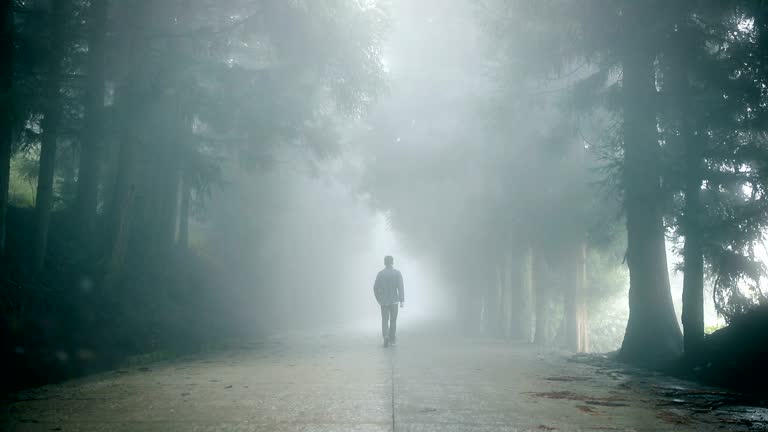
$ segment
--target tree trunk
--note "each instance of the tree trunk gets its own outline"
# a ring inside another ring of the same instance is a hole
[[[581,245],[578,257],[578,270],[579,292],[577,300],[578,326],[578,336],[579,336],[577,352],[590,352],[589,330],[589,318],[587,300],[587,248],[586,239]]]
[[[115,206],[110,233],[108,259],[106,267],[103,288],[108,291],[115,287],[122,274],[127,251],[131,221],[129,218],[133,206],[134,194],[134,189],[132,185],[122,185],[116,189],[120,191],[119,195],[114,200]]]
[[[457,322],[466,336],[476,336],[482,334],[484,297],[480,289],[478,282],[478,278],[474,271],[475,265],[470,265],[466,268],[470,271],[451,269],[452,280],[456,281],[456,296],[457,300],[456,309]]]
[[[118,138],[118,152],[114,179],[111,193],[112,197],[106,216],[106,229],[108,265],[105,274],[104,289],[108,290],[114,287],[122,274],[125,264],[129,241],[133,225],[132,216],[136,199],[136,158],[142,142],[142,137],[138,128],[142,126],[145,120],[140,97],[140,76],[143,63],[141,53],[144,27],[140,24],[150,10],[152,0],[138,0],[130,4],[122,3],[119,11],[121,32],[120,47],[123,75],[118,78],[118,87],[116,91],[116,103],[118,114],[118,123],[120,127]]]
[[[80,155],[79,166],[76,212],[80,223],[82,238],[89,242],[94,233],[96,215],[102,142],[104,137],[105,58],[105,43],[108,0],[91,0],[89,18],[88,61],[88,81],[86,93],[84,131]]]
[[[108,289],[114,285],[122,271],[126,256],[131,225],[129,218],[134,207],[135,193],[136,187],[134,183],[134,152],[138,138],[124,130],[120,138],[118,158],[110,208],[107,214],[108,263],[106,271],[104,287]],[[128,101],[123,101],[127,106],[120,108],[127,111],[132,104]]]
[[[168,173],[168,183],[165,200],[162,201],[165,217],[162,226],[163,241],[162,248],[163,255],[167,257],[171,253],[172,253],[177,242],[178,223],[180,210],[180,198],[179,196],[180,190],[183,185],[181,175],[181,170],[178,163],[178,159],[174,159],[172,164],[176,167],[173,171]]]
[[[584,241],[580,241],[571,251],[571,256],[567,258],[570,267],[569,272],[570,277],[567,283],[565,297],[565,308],[564,327],[566,348],[571,351],[578,352],[584,352],[588,351],[587,329],[587,321],[585,296],[586,284],[586,245]]]
[[[62,65],[64,54],[64,46],[63,42],[65,25],[70,9],[69,0],[60,0],[53,3],[51,15],[51,40],[49,45],[50,49],[45,92],[44,118],[43,118],[38,182],[36,192],[36,228],[33,246],[33,266],[36,271],[42,270],[46,256],[50,221],[53,203],[53,189],[58,136],[62,113],[61,98],[61,85]]]
[[[587,249],[586,238],[587,225],[586,218],[586,204],[589,200],[586,177],[588,170],[585,158],[585,149],[583,141],[576,139],[569,147],[569,164],[571,168],[570,196],[576,198],[572,204],[572,208],[568,210],[570,217],[566,228],[567,232],[564,239],[566,246],[563,248],[565,252],[564,262],[567,268],[568,277],[565,283],[564,308],[564,327],[565,345],[567,349],[576,352],[588,352],[587,327],[586,280],[586,253]]]
[[[5,240],[6,234],[8,198],[10,175],[10,166],[12,138],[12,115],[9,103],[3,103],[0,107],[0,257],[5,256]],[[12,0],[0,0],[0,96],[4,99],[8,98],[12,88],[13,66],[13,29]]]
[[[54,112],[55,108],[48,108],[43,124],[43,133],[41,141],[41,146],[39,172],[36,194],[36,227],[33,248],[33,266],[36,271],[42,270],[46,256],[48,236],[53,202],[53,188],[56,152],[57,148],[57,132],[60,120],[59,114]],[[48,98],[48,104],[54,99]]]
[[[137,192],[145,201],[146,205],[144,216],[147,238],[142,247],[144,256],[149,259],[147,264],[164,265],[176,246],[179,216],[181,177],[183,165],[186,161],[191,143],[192,127],[191,116],[186,114],[189,108],[185,106],[185,71],[181,69],[177,60],[185,50],[185,40],[181,35],[185,12],[184,1],[153,2],[151,27],[158,31],[167,31],[167,26],[172,25],[171,33],[179,36],[158,41],[156,49],[167,52],[173,73],[167,82],[163,82],[167,90],[164,94],[153,97],[148,106],[151,130],[142,153],[147,155],[147,163],[143,164],[146,175]]]
[[[682,350],[682,337],[675,313],[670,290],[660,196],[659,149],[654,99],[656,95],[655,82],[655,51],[645,46],[645,27],[651,20],[641,14],[644,4],[627,2],[625,29],[628,44],[624,47],[623,60],[624,168],[624,182],[625,190],[624,205],[628,238],[627,259],[630,275],[629,307],[630,311],[625,337],[618,357],[624,361],[652,366],[665,363],[678,357]]]
[[[683,261],[684,274],[682,308],[683,344],[686,355],[695,354],[700,350],[704,340],[704,270],[702,233],[699,220],[702,211],[700,197],[704,162],[703,149],[704,140],[696,137],[696,122],[692,115],[692,89],[689,72],[696,72],[691,70],[688,63],[690,56],[697,48],[691,44],[692,41],[686,20],[690,11],[683,7],[677,31],[673,33],[670,68],[672,85],[669,91],[674,95],[679,125],[678,137],[683,156],[685,173],[683,214],[681,220],[681,230],[684,236]]]
[[[514,278],[512,282],[511,292],[514,297],[512,305],[513,306],[511,315],[514,319],[510,334],[511,338],[527,342],[531,342],[534,315],[533,310],[534,306],[533,293],[534,284],[533,267],[533,256],[531,250],[527,250],[520,251],[513,263],[514,268],[511,274]]]
[[[548,307],[550,300],[550,291],[543,277],[545,272],[543,255],[535,250],[531,253],[532,267],[532,285],[535,298],[535,320],[534,343],[538,345],[545,345],[549,343],[549,314]]]
[[[702,171],[701,167],[703,160],[701,150],[693,132],[692,125],[687,110],[688,104],[685,96],[688,92],[689,86],[687,75],[681,67],[679,75],[682,82],[678,83],[680,122],[680,138],[682,142],[686,167],[685,178],[684,205],[682,221],[682,229],[685,240],[683,253],[684,271],[682,315],[684,350],[686,354],[695,354],[700,350],[704,340],[704,271],[702,233],[699,221],[701,209],[700,197],[702,181]]]
[[[190,215],[191,193],[191,188],[188,180],[188,176],[182,176],[180,212],[179,217],[178,240],[178,244],[183,251],[189,248],[189,225]]]
[[[176,223],[178,219],[180,171],[178,164],[178,160],[170,151],[171,144],[167,142],[150,147],[148,141],[142,148],[142,153],[151,155],[141,163],[142,174],[137,182],[137,198],[141,199],[144,204],[144,208],[137,208],[137,215],[140,226],[137,233],[141,246],[144,265],[149,266],[164,266],[176,243]]]
[[[701,178],[694,173],[689,173],[688,185],[685,195],[685,203],[684,216],[685,222],[684,269],[682,323],[684,330],[684,349],[687,354],[695,354],[700,351],[704,341],[704,268],[701,235],[698,219],[700,209],[700,196]]]
[[[12,130],[7,117],[1,120],[0,129],[0,257],[5,256],[5,246],[7,226],[7,214],[10,179],[10,167],[12,136]]]
[[[486,274],[485,281],[486,290],[484,298],[484,320],[486,333],[491,336],[498,337],[503,336],[502,323],[501,291],[502,277],[501,265],[497,263],[490,268],[490,274]]]
[[[502,285],[503,293],[502,297],[503,303],[504,323],[504,336],[508,339],[514,338],[518,332],[517,328],[519,324],[515,312],[515,305],[519,300],[518,296],[521,266],[519,264],[520,254],[515,252],[508,252],[504,254],[502,278]]]

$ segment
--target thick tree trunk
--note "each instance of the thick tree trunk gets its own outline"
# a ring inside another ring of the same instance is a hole
[[[692,115],[692,88],[689,74],[690,68],[688,62],[691,53],[697,48],[691,45],[690,31],[685,21],[690,10],[683,8],[678,29],[674,34],[670,62],[671,76],[669,92],[674,95],[679,127],[678,140],[683,153],[685,173],[683,214],[681,220],[681,230],[685,239],[683,251],[684,274],[682,308],[683,340],[684,350],[687,355],[695,354],[700,350],[704,340],[704,271],[702,230],[699,221],[702,210],[700,197],[702,182],[704,156],[703,149],[704,140],[696,135],[696,120]]]
[[[136,193],[145,201],[143,216],[146,239],[142,247],[148,265],[164,265],[176,247],[180,204],[180,194],[182,167],[188,155],[192,132],[191,116],[185,114],[189,108],[184,106],[185,86],[185,73],[172,58],[185,51],[185,40],[180,33],[184,22],[184,14],[188,12],[184,8],[184,1],[153,2],[150,26],[157,31],[167,31],[167,26],[172,26],[171,34],[179,33],[179,37],[165,38],[157,42],[157,49],[167,51],[173,73],[167,85],[167,92],[152,99],[148,107],[150,131],[142,153],[146,155],[146,163],[141,166],[147,172]]]
[[[134,180],[134,172],[135,166],[134,155],[138,138],[124,130],[120,138],[119,151],[110,207],[107,213],[107,236],[108,262],[104,286],[108,289],[112,287],[120,276],[125,261],[131,229],[130,216],[134,207],[136,187]],[[129,110],[128,106],[123,106],[121,110]],[[127,99],[124,103],[132,105]]]
[[[108,259],[105,271],[105,276],[103,284],[103,288],[108,291],[115,287],[122,274],[127,252],[131,223],[130,216],[135,194],[135,190],[133,186],[122,180],[118,180],[118,186],[114,189],[117,194],[113,201],[115,207],[112,211],[109,238],[109,244]]]
[[[5,246],[7,226],[7,213],[9,192],[10,180],[10,162],[11,156],[12,134],[11,126],[6,124],[11,122],[4,118],[2,124],[0,124],[0,257],[5,256]]]
[[[142,139],[140,128],[144,126],[145,119],[140,97],[140,78],[142,65],[143,31],[142,21],[150,10],[152,0],[139,0],[128,4],[120,4],[120,46],[123,76],[118,77],[118,87],[116,91],[116,104],[120,129],[118,139],[118,152],[110,204],[106,214],[107,264],[105,275],[104,287],[107,291],[115,286],[123,273],[133,226],[132,216],[134,212],[137,190],[136,180],[137,154],[141,147]]]
[[[10,166],[12,139],[12,115],[9,103],[3,103],[0,107],[0,256],[5,255],[5,240],[6,234],[8,198],[10,175]],[[13,24],[11,8],[13,0],[0,0],[0,98],[7,99],[12,88],[13,66]]]
[[[623,57],[624,171],[625,196],[624,201],[628,239],[627,259],[630,275],[629,305],[630,315],[619,358],[624,361],[652,366],[668,362],[679,356],[682,350],[682,337],[675,313],[670,291],[660,197],[659,149],[654,99],[656,94],[654,64],[656,52],[643,46],[644,33],[638,30],[643,24],[644,19],[637,20],[635,9],[646,6],[628,2],[626,30],[628,42]]]
[[[684,270],[682,318],[684,341],[684,350],[686,354],[696,354],[701,348],[704,338],[704,270],[702,232],[699,221],[701,210],[702,212],[700,197],[702,181],[702,155],[698,143],[695,139],[688,116],[683,112],[687,104],[681,104],[681,136],[685,150],[686,172],[685,198],[682,222],[685,239],[683,254]]]
[[[33,266],[36,271],[42,270],[46,256],[50,221],[53,204],[53,189],[58,136],[62,113],[61,98],[61,87],[62,65],[64,54],[64,47],[63,43],[65,24],[70,8],[69,0],[61,0],[53,3],[50,47],[50,58],[47,72],[43,118],[38,182],[36,192],[36,228],[33,246]]]
[[[86,93],[84,131],[80,155],[79,166],[77,198],[76,206],[81,228],[81,236],[89,243],[94,233],[96,215],[102,143],[104,136],[105,61],[105,47],[107,12],[108,0],[92,0],[89,14],[88,65],[88,83]]]
[[[53,201],[53,189],[56,153],[57,149],[58,128],[60,120],[59,114],[54,112],[55,108],[48,108],[43,125],[43,135],[41,141],[39,172],[36,194],[36,228],[33,249],[33,265],[36,271],[40,271],[43,267],[47,250],[47,245]],[[55,99],[48,98],[49,103]]]
[[[141,243],[143,265],[150,267],[159,265],[164,266],[173,250],[176,240],[176,232],[179,202],[179,187],[180,172],[178,168],[178,160],[172,155],[167,147],[161,149],[151,148],[145,145],[141,148],[143,153],[150,155],[140,166],[142,173],[137,183],[137,197],[142,200],[143,206],[136,209],[139,223],[138,232],[138,239]],[[167,146],[171,147],[171,143],[165,143],[152,147]]]
[[[697,219],[700,211],[700,192],[701,180],[692,175],[685,196],[685,221],[684,269],[682,323],[684,330],[684,349],[687,354],[696,354],[702,347],[704,340],[704,269],[701,232]]]

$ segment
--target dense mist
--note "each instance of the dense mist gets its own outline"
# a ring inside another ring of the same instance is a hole
[[[199,246],[215,264],[222,289],[237,308],[228,314],[227,319],[238,318],[246,333],[267,334],[289,331],[335,328],[358,330],[376,328],[378,320],[373,289],[374,277],[383,265],[383,255],[395,255],[399,268],[408,275],[408,314],[403,316],[404,323],[453,317],[449,299],[442,298],[438,275],[427,259],[414,255],[392,229],[386,217],[368,199],[340,180],[350,168],[336,161],[314,165],[295,164],[275,167],[260,175],[234,171],[226,193],[217,197],[201,219]]]
[[[428,340],[463,340],[570,353],[610,353],[611,359],[717,385],[753,388],[752,376],[765,357],[767,277],[765,235],[768,223],[768,7],[764,2],[449,0],[0,0],[0,272],[3,354],[11,366],[2,391],[13,391],[117,368],[143,356],[173,357],[232,349],[236,346],[337,335],[345,342],[367,340],[386,348],[430,332],[441,335]]]

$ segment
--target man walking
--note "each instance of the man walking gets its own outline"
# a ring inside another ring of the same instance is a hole
[[[393,256],[386,256],[384,259],[385,268],[378,273],[374,285],[374,293],[377,301],[380,305],[382,321],[382,334],[384,341],[384,347],[391,345],[395,345],[396,339],[396,325],[398,313],[398,303],[402,309],[404,302],[404,288],[402,274],[397,270],[393,268]]]

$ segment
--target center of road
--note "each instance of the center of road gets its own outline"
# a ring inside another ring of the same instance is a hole
[[[396,428],[395,405],[395,364],[394,355],[392,352],[390,355],[390,370],[391,392],[391,401],[392,423],[392,431],[395,432]]]

